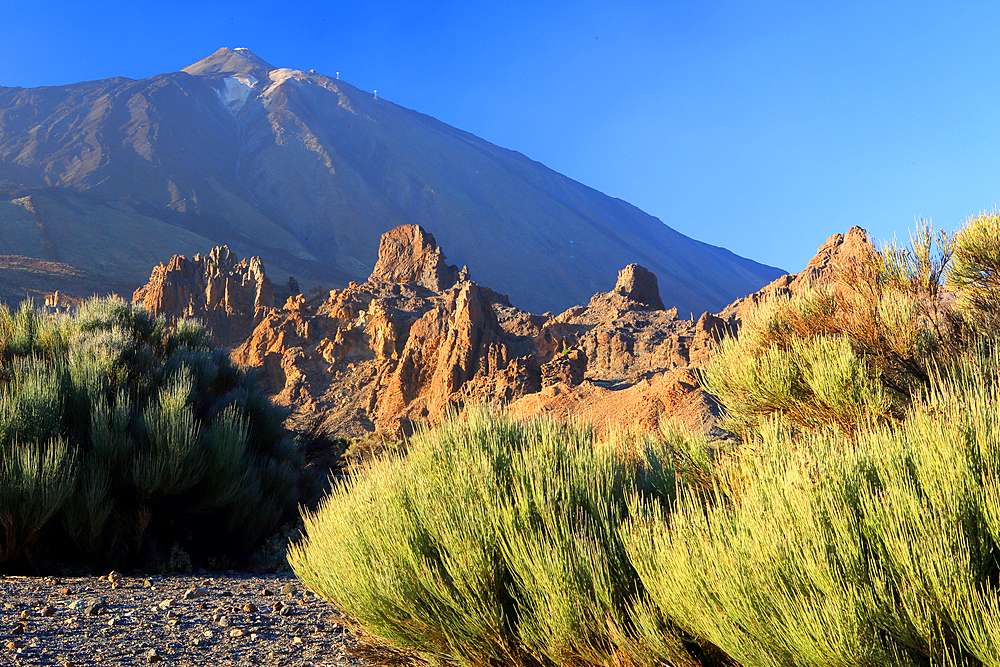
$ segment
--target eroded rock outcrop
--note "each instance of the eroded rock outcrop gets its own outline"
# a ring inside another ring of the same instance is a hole
[[[784,275],[773,281],[759,291],[738,300],[723,310],[719,316],[740,321],[752,310],[768,299],[790,297],[800,295],[810,288],[822,288],[829,285],[836,289],[841,289],[839,273],[850,266],[870,261],[876,251],[869,240],[865,230],[855,225],[844,234],[839,233],[830,237],[819,248],[804,270],[798,273]]]
[[[398,436],[412,431],[414,422],[430,422],[450,406],[470,401],[507,401],[540,388],[541,370],[527,352],[518,356],[516,346],[501,326],[493,304],[506,304],[506,298],[469,280],[466,272],[447,266],[431,235],[416,226],[401,226],[383,235],[379,260],[367,283],[325,293],[291,298],[283,307],[268,314],[233,356],[239,363],[266,368],[269,386],[278,401],[285,404],[302,417],[323,409],[332,428],[343,435],[356,436],[375,430]]]
[[[259,258],[237,260],[227,246],[213,248],[206,257],[196,253],[191,261],[181,255],[176,255],[166,264],[160,264],[153,269],[149,283],[134,292],[133,301],[142,302],[153,314],[166,316],[169,324],[181,318],[196,318],[204,322],[211,330],[216,343],[225,347],[233,347],[242,343],[274,304],[274,289]]]
[[[672,417],[695,430],[711,431],[719,406],[699,387],[697,368],[707,363],[722,337],[737,334],[741,316],[770,296],[794,293],[834,277],[838,266],[861,259],[870,248],[862,230],[830,238],[804,272],[786,277],[715,315],[706,312],[696,319],[679,319],[676,308],[664,309],[654,274],[636,264],[623,268],[615,288],[556,316],[531,314],[514,308],[506,297],[470,280],[467,270],[448,265],[433,236],[417,226],[400,226],[383,235],[378,262],[367,282],[336,290],[291,295],[280,308],[267,308],[262,267],[254,261],[238,263],[222,251],[191,263],[179,257],[156,269],[150,286],[136,293],[136,298],[151,299],[156,311],[227,319],[226,327],[209,318],[209,323],[236,340],[242,327],[243,341],[232,351],[236,362],[261,368],[272,398],[292,409],[292,420],[310,422],[319,415],[334,434],[352,437],[378,432],[397,437],[411,432],[418,423],[433,423],[449,409],[471,401],[509,404],[516,414],[551,413],[558,416],[580,416],[602,427],[655,429],[661,417]]]
[[[417,225],[401,225],[382,235],[377,262],[368,280],[370,282],[415,284],[436,292],[441,292],[451,287],[460,280],[467,278],[467,270],[459,270],[455,265],[448,265],[441,249],[437,246],[433,235]]]
[[[379,259],[368,281],[344,289],[290,298],[284,306],[267,314],[234,356],[239,363],[264,368],[271,393],[300,417],[324,413],[330,429],[351,437],[375,430],[397,436],[411,432],[416,423],[435,421],[450,407],[471,401],[507,403],[541,392],[594,392],[596,387],[628,387],[662,372],[702,361],[726,329],[726,323],[706,313],[698,322],[678,319],[676,309],[664,310],[655,275],[636,264],[624,268],[613,291],[595,295],[588,305],[571,309],[556,317],[533,315],[512,307],[506,297],[470,280],[466,271],[447,264],[432,235],[417,226],[400,226],[382,236]]]

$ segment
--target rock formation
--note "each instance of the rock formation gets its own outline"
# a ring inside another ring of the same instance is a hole
[[[412,431],[415,423],[434,421],[449,408],[469,401],[507,403],[540,391],[569,392],[584,386],[626,387],[659,372],[702,360],[726,327],[722,321],[707,314],[697,322],[677,319],[676,309],[664,311],[655,276],[637,264],[624,268],[613,291],[595,295],[588,306],[573,308],[557,317],[533,315],[512,307],[506,297],[470,280],[466,271],[447,264],[433,237],[418,226],[404,225],[383,234],[379,258],[368,281],[339,290],[289,298],[283,307],[264,316],[247,341],[233,352],[237,362],[264,368],[271,392],[301,419],[323,412],[330,428],[343,435],[358,436],[373,430],[398,436]]]
[[[401,225],[382,235],[380,243],[378,260],[368,280],[374,282],[416,284],[436,292],[441,292],[451,287],[461,279],[467,278],[467,270],[459,271],[455,265],[447,265],[445,256],[436,243],[433,235],[416,225]]]
[[[149,283],[134,292],[132,301],[141,302],[155,315],[165,315],[169,325],[181,318],[198,318],[210,328],[216,343],[227,348],[241,344],[274,304],[274,289],[259,258],[244,259],[238,262],[227,246],[213,248],[205,257],[196,253],[191,261],[181,255],[176,255],[166,264],[160,264],[153,269]]]
[[[268,308],[268,295],[274,294],[258,261],[238,263],[222,248],[192,262],[177,257],[154,270],[150,285],[135,294],[158,312],[205,318],[234,343],[233,358],[240,363],[261,368],[273,399],[291,408],[293,423],[311,424],[320,415],[328,429],[340,436],[357,437],[376,432],[398,437],[470,401],[506,404],[518,416],[543,412],[592,420],[599,428],[656,428],[661,417],[672,417],[693,430],[711,431],[719,407],[699,386],[697,368],[704,365],[723,336],[736,334],[741,317],[766,298],[799,292],[835,278],[835,268],[860,259],[871,249],[861,229],[830,238],[804,272],[777,280],[764,290],[732,304],[718,316],[706,312],[696,319],[678,319],[676,308],[664,310],[655,275],[638,265],[625,266],[613,291],[595,294],[587,305],[571,308],[558,315],[534,315],[513,307],[507,297],[470,280],[467,270],[448,265],[433,236],[417,226],[403,225],[383,234],[379,257],[368,281],[341,289],[300,294],[290,288],[282,307]]]
[[[303,418],[320,410],[326,411],[328,423],[339,433],[355,436],[375,429],[397,435],[411,432],[414,421],[426,421],[441,414],[448,406],[471,400],[508,400],[540,387],[540,368],[528,358],[518,360],[492,305],[507,299],[467,279],[467,274],[447,265],[432,236],[417,226],[401,226],[384,234],[378,263],[367,283],[315,295],[290,297],[283,307],[266,315],[246,342],[233,352],[235,360],[246,365],[263,367],[275,398]]]
[[[835,234],[819,247],[816,254],[803,271],[779,277],[758,291],[732,303],[719,314],[723,317],[741,321],[749,311],[759,306],[763,301],[774,298],[784,298],[799,295],[808,289],[829,286],[840,289],[838,272],[850,266],[869,261],[873,256],[875,251],[869,240],[865,230],[856,226],[848,230],[846,234]]]

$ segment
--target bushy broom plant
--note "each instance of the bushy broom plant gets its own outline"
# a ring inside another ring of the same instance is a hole
[[[835,283],[808,290],[794,297],[773,297],[745,319],[738,336],[725,339],[704,373],[705,384],[726,407],[727,426],[738,432],[751,430],[774,414],[806,429],[833,423],[849,431],[868,421],[899,420],[910,402],[928,388],[933,371],[961,355],[977,338],[960,312],[943,299],[942,282],[956,251],[955,238],[943,232],[935,235],[929,223],[920,223],[906,249],[892,243],[837,268]]]
[[[1000,497],[1000,389],[997,354],[980,347],[959,363],[959,372],[933,378],[930,391],[911,406],[902,422],[867,426],[848,438],[833,429],[801,430],[773,417],[760,427],[756,454],[736,458],[711,502],[682,490],[679,502],[669,515],[657,504],[638,502],[624,530],[627,550],[655,610],[702,644],[714,646],[739,665],[991,665],[1000,662],[1000,600],[997,510]]]
[[[0,307],[0,549],[0,562],[7,568],[26,568],[40,557],[118,567],[155,567],[175,545],[196,557],[225,555],[237,559],[294,512],[303,461],[282,424],[282,413],[256,390],[253,376],[231,364],[226,353],[211,349],[209,335],[199,323],[183,321],[170,331],[140,306],[118,299],[95,299],[84,304],[75,315],[50,319],[26,304],[16,313]]]
[[[305,515],[307,538],[290,549],[289,560],[298,576],[375,635],[430,662],[482,665],[608,664],[627,651],[633,636],[630,606],[642,590],[617,531],[628,510],[627,499],[635,496],[669,504],[676,485],[668,451],[658,439],[633,439],[628,454],[613,445],[596,442],[590,429],[543,419],[523,423],[476,408],[462,417],[453,416],[431,432],[421,432],[410,441],[408,454],[377,461],[337,485],[315,514]],[[693,662],[682,642],[665,623],[658,651],[676,665]]]

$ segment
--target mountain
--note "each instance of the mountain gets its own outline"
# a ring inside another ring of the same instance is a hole
[[[225,243],[239,256],[260,255],[277,281],[294,274],[304,286],[342,287],[368,277],[376,261],[381,234],[401,224],[421,224],[450,252],[449,261],[474,267],[473,279],[507,293],[514,305],[533,312],[560,311],[614,285],[619,268],[636,262],[656,273],[664,302],[683,313],[713,311],[769,282],[783,272],[684,236],[631,205],[573,181],[532,160],[322,74],[272,66],[248,50],[224,48],[184,69],[139,80],[121,78],[42,88],[0,88],[0,253],[65,264],[88,278],[103,276],[109,284],[139,287],[162,257],[203,253]]]

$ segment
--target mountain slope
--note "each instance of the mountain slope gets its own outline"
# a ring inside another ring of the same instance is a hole
[[[31,196],[37,225],[48,230],[50,242],[34,241],[31,252],[15,243],[0,252],[66,262],[119,283],[142,284],[149,273],[113,258],[118,246],[156,241],[157,252],[116,252],[137,257],[203,252],[223,242],[242,255],[261,255],[279,281],[286,274],[335,287],[366,279],[376,260],[380,234],[400,224],[422,224],[451,252],[450,261],[471,266],[473,278],[509,294],[514,305],[533,311],[561,310],[613,285],[619,268],[636,261],[657,274],[664,302],[683,313],[716,310],[778,277],[782,272],[683,236],[637,208],[568,179],[534,161],[324,75],[273,67],[246,49],[223,49],[183,70],[136,81],[122,78],[35,89],[0,88],[0,202]],[[110,256],[71,258],[73,240],[59,230],[65,219],[117,219],[117,224],[92,224],[87,251]]]

